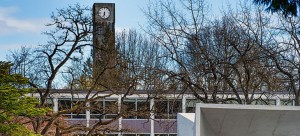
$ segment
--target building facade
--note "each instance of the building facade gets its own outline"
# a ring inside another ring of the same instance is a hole
[[[80,124],[89,127],[98,122],[110,120],[117,118],[117,119],[110,123],[108,128],[118,131],[107,131],[106,135],[111,136],[176,136],[177,128],[176,119],[177,113],[194,113],[195,111],[196,103],[200,103],[202,102],[197,100],[190,94],[165,94],[159,97],[148,97],[150,95],[141,91],[134,94],[128,95],[125,98],[123,94],[117,95],[107,95],[111,93],[101,92],[103,93],[92,93],[91,96],[101,97],[102,98],[92,102],[86,102],[86,106],[92,108],[87,108],[86,110],[78,112],[68,112],[62,115],[65,117],[69,124]],[[58,112],[64,110],[73,108],[86,100],[86,91],[56,90],[47,101],[49,107],[53,108],[53,112]],[[260,93],[254,96],[260,99],[258,99],[251,104],[256,105],[295,105],[289,94],[279,93],[275,94],[262,96]],[[118,117],[118,114],[123,111],[122,117]],[[84,132],[80,133],[76,133],[73,134],[79,134],[84,135]],[[227,102],[233,104],[235,102]],[[39,94],[32,94],[37,96]]]

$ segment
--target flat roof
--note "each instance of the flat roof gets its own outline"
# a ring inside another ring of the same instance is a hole
[[[268,105],[248,105],[232,104],[209,104],[197,103],[197,106],[200,108],[217,109],[224,109],[231,110],[229,109],[236,110],[242,109],[247,110],[270,110],[291,111],[289,110],[295,111],[299,111],[299,115],[300,113],[300,106],[284,106]]]

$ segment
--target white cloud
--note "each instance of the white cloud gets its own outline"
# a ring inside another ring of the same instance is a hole
[[[15,13],[19,12],[18,8],[14,7],[0,7],[0,31],[1,29],[0,35],[9,35],[17,33],[39,33],[46,28],[45,25],[49,20],[45,18],[26,19],[20,19],[13,16],[13,13]]]

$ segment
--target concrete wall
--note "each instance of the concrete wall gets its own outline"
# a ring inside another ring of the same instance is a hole
[[[194,126],[195,120],[195,113],[178,113],[177,116],[177,135],[180,136],[192,136],[194,135],[195,125]]]
[[[300,107],[290,106],[285,106],[251,105],[238,105],[216,104],[197,104],[194,125],[184,114],[178,114],[178,136],[300,136]],[[191,130],[195,132],[194,134],[190,134]],[[194,128],[192,130],[188,128]]]
[[[195,113],[201,115],[199,119],[203,121],[194,122],[200,124],[200,128],[195,128],[200,130],[200,135],[198,134],[195,136],[300,136],[300,107],[286,106],[280,106],[246,105],[230,105],[208,104],[197,104],[197,109],[199,108],[201,113]]]

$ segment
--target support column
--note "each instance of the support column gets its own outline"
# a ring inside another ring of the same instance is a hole
[[[151,127],[151,132],[150,136],[154,136],[154,120],[155,118],[154,113],[153,109],[154,111],[154,99],[153,97],[150,101],[150,121],[151,125],[150,123]]]
[[[280,106],[281,105],[280,100],[277,96],[276,101],[276,106]]]
[[[295,100],[292,100],[292,106],[295,106]]]
[[[186,113],[186,97],[183,93],[182,100],[182,113]]]
[[[86,111],[86,124],[87,122],[86,127],[90,127],[89,126],[90,122],[89,124],[90,118],[90,111],[89,106],[90,108],[90,103],[88,102],[87,101],[86,105],[88,108]]]
[[[200,126],[201,128],[200,124],[203,124],[204,120],[203,122],[204,119],[202,117],[199,103],[196,104],[195,115],[195,125],[194,132],[194,136],[200,136],[200,134],[202,130],[200,130]]]
[[[54,113],[58,112],[58,99],[59,98],[55,97],[53,99],[53,111]]]
[[[124,118],[120,117],[118,120],[118,127],[119,125],[118,129],[119,131],[118,136],[119,136],[123,135],[121,134],[122,126],[122,119]],[[121,102],[122,98],[122,96],[121,94],[118,98],[118,114],[122,113],[121,112],[121,106],[122,100]]]

